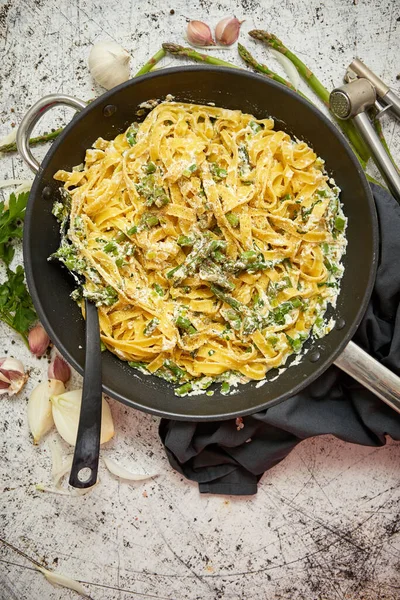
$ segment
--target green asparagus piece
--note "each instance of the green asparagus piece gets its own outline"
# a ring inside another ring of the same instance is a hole
[[[162,46],[166,52],[175,56],[179,56],[186,57],[195,61],[213,65],[222,66],[239,69],[240,67],[213,56],[205,54],[201,54],[192,48],[188,47],[184,47],[180,45],[172,43],[163,43]]]
[[[159,324],[159,319],[155,317],[149,321],[145,328],[143,332],[144,335],[148,337],[149,336],[153,333]]]
[[[197,332],[196,330],[190,321],[190,320],[185,317],[181,316],[178,316],[175,322],[178,327],[184,330],[189,334],[193,334]]]
[[[166,275],[168,279],[173,278],[175,281],[174,286],[178,285],[187,277],[194,274],[204,259],[217,250],[226,250],[226,242],[223,240],[208,239],[205,237],[199,237],[194,243],[192,251],[187,256],[184,262],[180,265],[169,271]]]
[[[248,33],[253,38],[259,40],[288,57],[297,69],[300,75],[309,86],[326,106],[329,107],[329,92],[322,84],[310,69],[274,35],[262,30],[253,30]],[[357,154],[363,161],[367,162],[370,157],[370,151],[363,140],[358,133],[353,123],[350,121],[336,120],[339,126],[348,138]]]
[[[239,224],[239,218],[237,214],[235,213],[230,212],[225,215],[225,216],[228,221],[232,227],[236,228]]]
[[[156,54],[147,61],[135,75],[135,77],[145,74],[151,71],[156,64],[163,58],[164,58],[166,54],[165,50],[162,47]]]
[[[201,280],[206,281],[212,282],[217,284],[223,288],[232,291],[236,286],[229,280],[224,272],[220,267],[210,260],[206,260],[200,265],[199,275]]]
[[[166,54],[165,50],[162,47],[136,74],[134,77],[148,73]],[[29,139],[29,145],[32,146],[40,144],[56,139],[60,135],[64,128],[60,128],[54,131]],[[8,153],[17,151],[17,147],[15,142],[1,146],[0,147],[0,153]]]
[[[63,128],[60,128],[53,131],[30,139],[29,144],[30,146],[34,146],[54,139],[58,137],[63,130]],[[0,153],[8,153],[17,151],[16,141],[12,143],[0,146]]]
[[[297,91],[290,82],[283,78],[273,71],[269,69],[266,65],[259,63],[242,44],[238,43],[238,50],[239,54],[246,64],[252,68],[256,71],[261,73],[274,80],[297,92],[306,99],[309,100],[304,94],[298,90]]]
[[[179,380],[185,377],[187,374],[185,370],[181,368],[172,361],[170,359],[166,359],[164,362],[164,367],[170,370],[175,376]]]

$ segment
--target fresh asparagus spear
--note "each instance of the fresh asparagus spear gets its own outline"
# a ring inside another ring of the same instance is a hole
[[[310,100],[303,94],[298,89],[297,91],[290,82],[283,78],[273,71],[269,69],[266,65],[257,62],[257,61],[251,54],[242,44],[238,43],[238,51],[240,56],[248,66],[261,73],[295,91],[308,100]]]
[[[175,56],[179,56],[186,57],[193,60],[213,65],[222,66],[238,69],[240,69],[240,67],[213,56],[205,54],[202,54],[193,49],[189,47],[184,47],[180,45],[172,43],[163,43],[162,46],[166,52]]]
[[[329,107],[329,92],[309,68],[274,35],[262,30],[252,30],[248,34],[255,39],[259,40],[283,54],[292,62],[297,69],[300,75],[326,106]],[[350,121],[344,121],[335,118],[338,124],[351,143],[358,157],[360,157],[365,164],[370,158],[370,152],[364,141],[360,136],[355,128],[354,124]]]
[[[165,50],[162,48],[156,52],[141,68],[135,75],[134,77],[137,77],[141,75],[145,74],[151,71],[156,64],[163,58],[164,58],[166,54]]]
[[[148,73],[166,54],[165,50],[162,47],[150,60],[145,63],[142,68],[138,71],[134,77]],[[55,139],[60,135],[64,129],[63,127],[53,131],[30,139],[29,142],[30,146],[41,144]],[[1,146],[0,147],[0,153],[8,153],[17,151],[17,147],[15,142]]]

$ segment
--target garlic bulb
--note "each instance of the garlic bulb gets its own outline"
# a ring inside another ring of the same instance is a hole
[[[215,45],[210,28],[206,23],[197,20],[193,20],[188,23],[187,28],[187,38],[188,42],[194,46],[202,47],[206,46]]]
[[[17,359],[5,357],[6,358],[0,358],[0,395],[5,394],[12,396],[18,393],[23,388],[29,376],[24,372],[24,367],[21,361]]]
[[[58,432],[65,441],[74,447],[76,442],[82,397],[82,388],[57,395],[52,395],[50,399],[52,406],[52,415]],[[110,440],[114,434],[114,426],[110,408],[104,397],[102,400],[102,417],[100,443],[102,444]]]
[[[64,383],[68,382],[71,376],[71,370],[69,366],[64,359],[57,355],[50,364],[48,368],[48,375],[49,379],[55,379],[63,382]]]
[[[28,422],[30,430],[33,436],[34,444],[37,444],[40,440],[52,427],[54,423],[52,413],[52,407],[50,401],[50,395],[62,394],[65,390],[64,384],[60,381],[52,379],[43,382],[36,386],[29,397],[28,404]]]
[[[217,43],[225,46],[229,46],[236,42],[239,36],[241,24],[245,21],[240,21],[234,17],[226,17],[219,22],[216,27],[215,31],[215,35]]]
[[[90,52],[88,63],[89,69],[95,81],[108,90],[126,81],[130,78],[130,54],[114,41],[107,42],[99,42],[93,46]]]
[[[44,354],[48,347],[50,342],[50,339],[41,324],[38,324],[29,331],[28,338],[29,347],[31,351],[35,356],[39,358]]]

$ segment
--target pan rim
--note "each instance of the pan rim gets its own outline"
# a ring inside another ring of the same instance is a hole
[[[351,161],[359,176],[372,218],[372,258],[368,281],[356,315],[343,338],[325,360],[309,375],[286,392],[250,408],[215,414],[182,414],[166,410],[161,410],[146,406],[140,401],[129,399],[103,384],[104,393],[128,406],[157,416],[176,420],[201,422],[226,420],[257,413],[276,405],[293,396],[320,376],[337,358],[354,335],[364,314],[371,296],[376,275],[378,250],[378,222],[373,195],[364,173],[348,142],[329,119],[316,107],[293,91],[277,82],[243,70],[223,67],[196,65],[169,68],[137,77],[110,90],[92,102],[69,122],[62,133],[54,142],[44,158],[33,184],[30,197],[34,198],[41,183],[41,175],[57,149],[72,129],[92,110],[103,104],[117,92],[122,89],[136,85],[145,79],[164,77],[172,73],[207,71],[234,74],[240,77],[257,80],[267,87],[277,88],[283,93],[293,97],[296,102],[306,105],[330,130],[333,135],[338,139],[346,153],[347,159]],[[40,302],[32,267],[30,243],[33,202],[28,201],[25,219],[23,246],[24,267],[29,290],[40,321],[55,345],[65,359],[83,376],[84,368],[64,346],[58,334],[54,330]],[[241,392],[243,396],[246,392],[245,386]]]

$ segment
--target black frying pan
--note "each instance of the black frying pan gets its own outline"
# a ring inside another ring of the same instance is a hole
[[[58,169],[68,170],[83,161],[85,151],[100,136],[110,140],[126,129],[136,118],[137,105],[152,98],[162,98],[171,93],[177,100],[195,103],[213,102],[218,106],[250,112],[258,118],[274,117],[278,128],[309,143],[318,155],[325,159],[328,171],[342,190],[341,198],[348,221],[348,246],[341,292],[335,312],[336,326],[330,334],[320,341],[307,341],[305,354],[300,364],[291,366],[276,378],[276,371],[271,371],[264,386],[255,381],[239,387],[227,397],[216,391],[213,397],[202,395],[182,398],[175,396],[172,385],[156,377],[142,375],[109,352],[103,353],[103,390],[112,397],[132,407],[164,417],[192,420],[220,420],[250,414],[277,403],[296,393],[320,375],[334,362],[366,385],[395,409],[400,410],[400,380],[350,341],[365,311],[372,289],[376,269],[378,246],[377,219],[372,195],[362,170],[342,135],[319,110],[290,90],[268,79],[241,70],[198,66],[169,69],[139,77],[115,88],[88,105],[72,121],[52,146],[37,173],[31,192],[25,220],[24,257],[28,286],[40,319],[47,332],[64,357],[82,374],[84,361],[84,323],[79,309],[69,296],[73,288],[71,278],[57,265],[46,260],[59,244],[58,224],[51,213],[52,201],[57,196],[59,183],[52,179]],[[52,96],[31,108],[29,122],[36,122],[46,109],[57,103],[67,103],[80,109],[84,103],[67,97]],[[34,163],[28,148],[22,153],[33,169]]]

